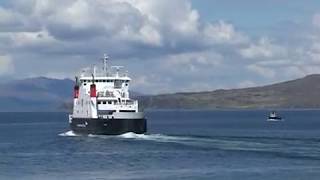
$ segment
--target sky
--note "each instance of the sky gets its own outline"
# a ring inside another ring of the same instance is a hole
[[[0,79],[4,80],[19,79],[42,76],[61,79],[66,78],[73,78],[81,69],[94,64],[100,65],[103,54],[107,53],[110,57],[110,64],[125,66],[133,80],[131,86],[134,91],[151,94],[196,91],[208,91],[218,89],[227,89],[260,86],[303,77],[307,75],[320,73],[320,1],[304,0],[270,0],[266,1],[246,0],[237,1],[231,0],[54,0],[1,0],[0,5]]]

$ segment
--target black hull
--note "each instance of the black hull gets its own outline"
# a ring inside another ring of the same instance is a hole
[[[86,134],[107,135],[117,135],[129,132],[133,132],[138,134],[142,134],[146,132],[147,130],[146,119],[103,119],[97,118],[99,119],[85,118],[72,118],[70,125],[71,130],[75,133],[80,134]]]
[[[270,117],[267,119],[274,120],[282,120],[282,118],[280,117]]]
[[[282,121],[284,120],[280,117],[270,117],[266,120],[269,121]]]

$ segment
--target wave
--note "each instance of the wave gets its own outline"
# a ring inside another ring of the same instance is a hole
[[[229,151],[246,152],[262,154],[266,154],[283,157],[290,158],[294,158],[313,159],[320,160],[320,145],[317,140],[315,141],[310,139],[307,141],[304,139],[287,139],[277,138],[271,139],[267,137],[266,138],[260,137],[255,139],[254,137],[246,138],[248,137],[222,137],[200,136],[175,136],[159,134],[136,134],[131,132],[116,136],[119,138],[150,141],[158,142],[173,143],[182,145],[186,147],[207,150],[216,150]]]
[[[128,132],[120,135],[89,135],[86,137],[93,138],[109,140],[119,140],[123,139],[135,141],[148,141],[162,143],[167,143],[179,145],[186,147],[207,150],[214,150],[231,151],[246,152],[267,154],[284,157],[291,158],[304,158],[315,159],[320,160],[320,145],[318,141],[309,140],[309,141],[294,139],[287,139],[277,138],[271,139],[268,137],[265,138],[261,137],[256,138],[252,137],[231,137],[199,136],[177,135],[151,134],[137,134],[132,132]],[[61,136],[82,136],[70,131],[64,133],[58,134]]]

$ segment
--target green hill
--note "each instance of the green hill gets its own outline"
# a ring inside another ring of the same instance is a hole
[[[229,108],[320,108],[320,75],[310,75],[303,78],[276,84],[259,87],[248,88],[240,89],[218,90],[206,92],[196,92],[168,94],[140,97],[142,105],[146,108],[155,108],[168,109],[172,108],[195,109],[206,109]]]

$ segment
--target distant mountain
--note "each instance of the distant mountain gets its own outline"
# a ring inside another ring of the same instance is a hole
[[[206,109],[229,108],[320,108],[320,75],[310,75],[300,79],[259,87],[239,89],[221,90],[210,91],[206,92],[165,94],[153,96],[148,96],[140,97],[141,101],[145,108],[157,108],[166,109],[170,108],[197,109]]]
[[[36,78],[31,78],[20,80],[15,80],[1,84],[0,85],[0,111],[60,111],[65,110],[62,103],[72,101],[72,89],[74,82],[69,79],[58,80],[60,79],[53,79],[42,77],[38,77]]]
[[[72,108],[72,104],[73,92],[74,81],[69,79],[54,79],[43,77],[37,77],[35,78],[30,78],[19,80],[14,80],[10,81],[0,84],[0,112],[13,111],[23,111],[21,112],[30,111],[68,111]],[[131,97],[135,98],[139,96],[144,96],[143,94],[131,91],[130,94]]]
[[[320,108],[320,75],[310,75],[303,78],[276,84],[258,87],[239,89],[219,90],[203,92],[197,92],[166,94],[150,96],[135,92],[130,92],[131,97],[139,100],[141,108],[178,109],[208,109],[231,108]],[[53,79],[42,77],[11,81],[0,84],[0,111],[69,111],[72,107],[72,94],[74,81],[67,79]]]

